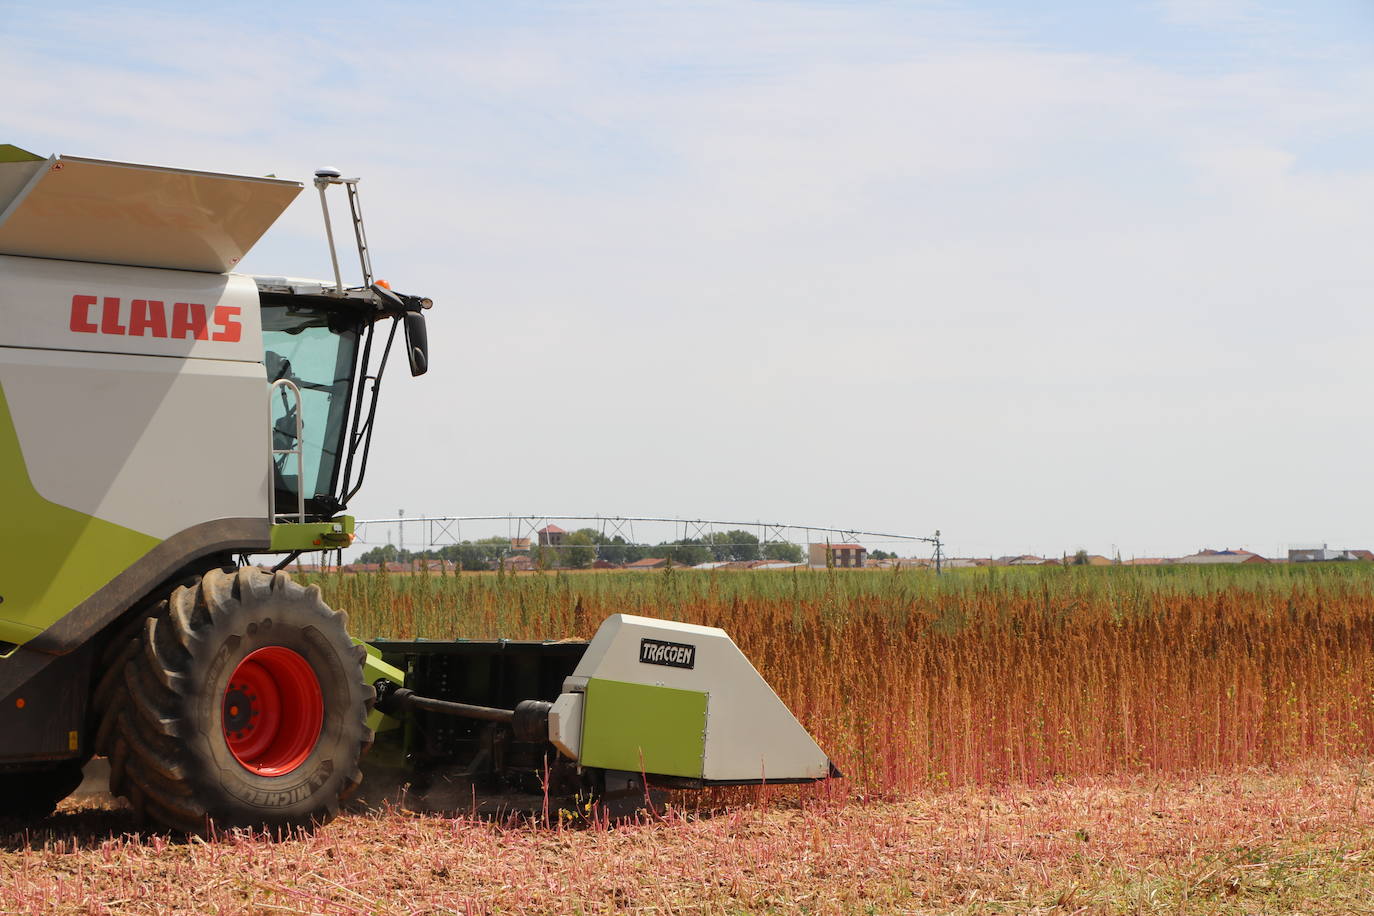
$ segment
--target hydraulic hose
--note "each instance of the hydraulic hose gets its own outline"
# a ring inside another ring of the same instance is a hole
[[[517,740],[529,742],[543,742],[548,740],[548,719],[553,703],[539,700],[524,700],[513,709],[497,708],[426,697],[383,678],[373,683],[377,697],[376,708],[385,714],[400,718],[407,710],[418,709],[429,713],[498,723],[509,724]]]

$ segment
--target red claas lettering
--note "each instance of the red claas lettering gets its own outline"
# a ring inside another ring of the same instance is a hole
[[[90,321],[90,308],[96,304],[98,297],[85,295],[73,295],[70,316],[70,330],[79,333],[96,333],[98,329],[97,325]]]
[[[169,311],[163,300],[139,298],[130,300],[127,309],[120,297],[77,294],[72,297],[69,319],[69,330],[78,333],[97,333],[110,335],[183,340],[188,339],[234,343],[242,340],[241,306],[216,305],[209,311],[204,303],[175,302]],[[95,313],[99,304],[98,320]]]
[[[213,321],[217,329],[211,339],[216,341],[237,342],[241,339],[242,327],[237,318],[241,311],[240,307],[220,305],[213,308]]]
[[[208,332],[205,305],[197,303],[176,302],[173,307],[173,316],[171,337],[181,339],[193,338],[199,340],[208,340]]]
[[[99,331],[104,334],[121,335],[126,334],[126,328],[119,324],[119,317],[121,301],[118,297],[106,297],[103,300],[102,317]]]
[[[132,336],[150,336],[164,338],[168,336],[164,302],[157,300],[136,299],[131,302],[131,313],[127,332]]]

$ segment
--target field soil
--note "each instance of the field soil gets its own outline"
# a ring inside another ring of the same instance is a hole
[[[0,841],[0,912],[40,914],[143,913],[365,914],[1116,913],[1374,913],[1374,765],[1358,761],[1193,776],[1080,778],[1037,786],[966,786],[893,801],[856,799],[836,786],[758,792],[714,814],[668,809],[659,817],[618,826],[515,822],[500,818],[409,813],[398,809],[351,813],[309,835],[273,841],[240,833],[190,842],[139,833],[130,813],[95,794],[69,799],[51,820],[27,828],[9,824]]]

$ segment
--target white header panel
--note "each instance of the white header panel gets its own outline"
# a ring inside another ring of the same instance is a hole
[[[708,693],[703,777],[709,780],[734,781],[765,779],[821,779],[829,773],[829,759],[723,629],[615,613],[603,621],[573,673],[564,683],[564,690],[582,691],[590,677]],[[682,662],[646,661],[645,642],[691,649],[689,660]],[[584,704],[583,719],[595,712]]]

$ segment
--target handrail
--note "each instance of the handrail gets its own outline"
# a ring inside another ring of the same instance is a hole
[[[276,461],[278,456],[296,456],[297,510],[295,517],[297,523],[305,523],[303,460],[303,404],[299,387],[288,379],[283,378],[272,382],[269,389],[269,419],[272,411],[272,400],[279,388],[294,394],[296,426],[294,438],[295,447],[290,449],[276,449],[275,442],[276,423],[272,423],[271,435],[269,439],[270,451],[269,464],[274,472],[277,467]],[[287,523],[293,518],[290,514],[278,515],[276,511],[276,492],[275,477],[273,477],[269,490],[269,517],[272,524]]]

